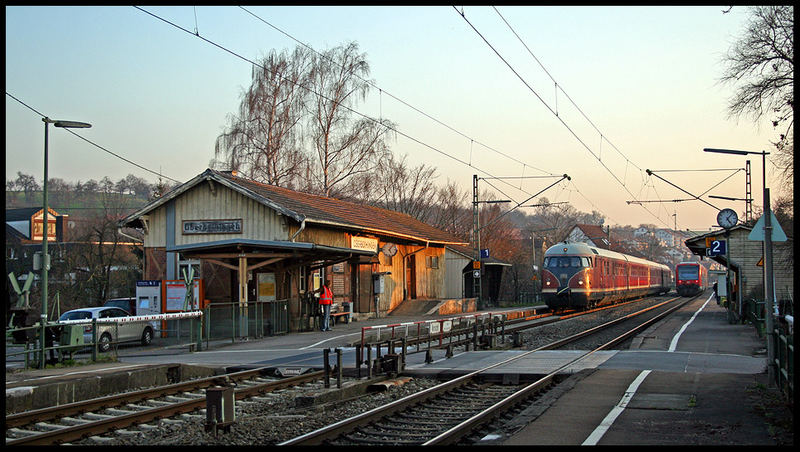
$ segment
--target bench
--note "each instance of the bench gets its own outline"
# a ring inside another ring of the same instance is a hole
[[[346,316],[345,319],[345,323],[349,323],[349,321],[350,317],[348,316],[349,312],[335,312],[337,313],[332,313],[331,312],[330,317],[333,321],[333,323],[334,327],[338,319],[336,318],[342,316]]]

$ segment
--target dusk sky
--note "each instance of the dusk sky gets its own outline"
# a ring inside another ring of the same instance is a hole
[[[473,177],[570,176],[572,182],[563,182],[541,194],[552,202],[567,201],[582,212],[599,211],[610,225],[653,225],[705,231],[715,223],[716,210],[699,201],[631,204],[627,201],[687,199],[689,195],[644,172],[647,168],[694,195],[702,195],[719,208],[731,207],[742,215],[745,203],[706,198],[711,195],[745,198],[745,157],[702,152],[707,147],[769,152],[776,135],[767,117],[758,125],[747,119],[728,118],[726,106],[734,87],[718,83],[724,69],[723,56],[744,31],[748,7],[698,6],[625,7],[469,6],[455,8],[448,6],[326,7],[319,6],[140,7],[252,61],[272,50],[293,50],[298,44],[266,22],[319,51],[354,41],[367,56],[376,89],[355,109],[365,116],[391,119],[401,133],[390,144],[393,152],[415,166],[424,163],[436,168],[440,184],[453,179],[471,194]],[[206,169],[214,155],[214,141],[227,125],[227,116],[238,109],[241,93],[250,84],[251,64],[203,40],[131,6],[96,7],[6,6],[6,178],[15,179],[18,171],[43,179],[44,126],[40,116],[92,123],[92,128],[74,132],[143,168],[137,167],[61,129],[50,128],[49,175],[73,182],[108,177],[116,181],[131,173],[154,183],[158,173],[183,183]],[[556,178],[490,181],[517,203],[550,185]],[[751,155],[754,203],[761,206],[762,156]],[[779,187],[772,163],[766,165],[773,198],[792,187]]]

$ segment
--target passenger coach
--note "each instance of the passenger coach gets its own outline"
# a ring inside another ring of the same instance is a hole
[[[676,289],[679,295],[686,297],[694,296],[706,290],[709,286],[708,272],[705,266],[697,262],[681,262],[676,267],[675,273],[676,275]]]
[[[665,293],[669,292],[672,285],[672,270],[665,265],[601,248],[596,248],[580,242],[572,243],[562,242],[551,247],[545,252],[544,265],[542,273],[542,291],[545,303],[552,309],[576,308],[582,309],[633,298]]]

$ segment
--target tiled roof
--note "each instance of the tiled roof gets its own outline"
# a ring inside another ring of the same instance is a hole
[[[5,213],[6,217],[6,221],[29,221],[31,217],[36,213],[42,210],[42,207],[31,207],[33,208],[28,208],[6,209]]]
[[[304,216],[307,223],[329,224],[335,226],[387,233],[391,235],[402,235],[417,239],[442,243],[465,243],[463,240],[418,220],[409,215],[385,209],[296,191],[285,188],[269,185],[234,176],[228,173],[211,170],[217,175],[258,194],[278,205]]]
[[[123,226],[134,227],[142,216],[181,195],[193,187],[207,180],[213,180],[257,201],[299,222],[314,223],[329,227],[396,237],[418,242],[430,242],[438,244],[467,243],[455,236],[418,220],[406,214],[384,209],[296,191],[234,176],[230,173],[208,169],[189,181],[175,188],[160,198],[149,203],[120,222]]]

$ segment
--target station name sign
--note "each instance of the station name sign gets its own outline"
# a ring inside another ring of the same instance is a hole
[[[225,220],[184,220],[182,223],[182,233],[186,235],[197,234],[217,234],[242,233],[242,219],[227,219]]]
[[[372,238],[353,236],[351,239],[351,244],[350,248],[368,251],[377,252],[378,243],[378,239]]]

